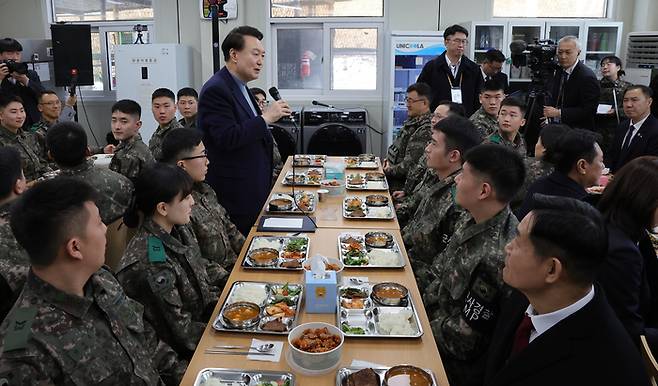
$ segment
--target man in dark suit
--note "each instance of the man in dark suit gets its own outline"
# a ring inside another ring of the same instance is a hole
[[[600,93],[600,87],[596,76],[591,69],[578,60],[581,50],[580,41],[574,36],[564,36],[558,43],[557,54],[560,68],[556,71],[552,80],[548,85],[547,89],[549,93],[544,110],[544,117],[552,119],[554,123],[563,123],[575,128],[594,129],[594,119],[597,109]]]
[[[631,85],[625,91],[623,101],[624,112],[629,119],[622,121],[617,130],[612,144],[606,158],[606,163],[610,168],[611,172],[614,173],[631,160],[640,156],[651,155],[658,156],[658,119],[651,114],[651,109],[653,92],[649,87],[642,85]]]
[[[503,280],[516,290],[502,310],[488,354],[486,373],[486,386],[510,385],[648,385],[648,379],[638,350],[608,304],[602,289],[592,284],[597,271],[606,258],[607,237],[603,220],[595,208],[577,200],[563,197],[537,196],[535,209],[522,220],[518,227],[518,235],[507,245]]]
[[[32,70],[10,72],[7,64],[1,62],[6,61],[12,61],[16,63],[20,63],[23,49],[22,45],[16,40],[12,38],[0,39],[0,92],[10,95],[15,95],[22,99],[26,114],[26,119],[22,129],[29,129],[34,124],[40,121],[41,115],[38,109],[38,102],[40,94],[45,90],[40,81],[38,74]]]
[[[509,87],[507,74],[502,72],[502,66],[506,59],[504,55],[500,50],[495,49],[491,49],[486,52],[484,60],[480,66],[483,82],[490,80],[494,80],[499,84],[503,85],[506,93]]]
[[[433,111],[438,105],[440,101],[448,100],[463,105],[467,117],[473,114],[479,107],[478,95],[483,82],[478,65],[463,55],[465,47],[468,43],[468,31],[460,25],[454,25],[445,29],[444,36],[446,51],[426,64],[416,82],[422,82],[428,84],[432,90],[431,110]]]
[[[247,82],[257,79],[263,66],[264,49],[261,40],[264,36],[257,29],[247,26],[241,26],[232,30],[223,41],[222,48],[226,66],[212,76],[204,85],[200,93],[197,125],[204,134],[203,141],[206,147],[210,163],[206,180],[216,191],[220,204],[225,207],[239,230],[245,235],[249,232],[267,198],[271,185],[273,140],[267,125],[291,114],[287,103],[283,101],[274,101],[262,113],[256,100],[247,87]]]

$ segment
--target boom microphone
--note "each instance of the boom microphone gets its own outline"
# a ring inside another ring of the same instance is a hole
[[[275,101],[281,100],[282,99],[278,89],[274,86],[268,89],[269,93]]]

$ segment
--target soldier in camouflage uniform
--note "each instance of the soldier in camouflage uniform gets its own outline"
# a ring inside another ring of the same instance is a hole
[[[0,147],[0,278],[0,292],[2,296],[0,300],[0,320],[3,320],[21,291],[29,268],[29,259],[27,253],[17,242],[10,227],[10,209],[13,202],[26,188],[26,182],[22,172],[20,155],[18,151],[11,147]]]
[[[101,221],[93,201],[94,190],[85,183],[65,177],[39,183],[15,203],[12,215],[12,227],[18,240],[28,251],[32,265],[24,289],[0,329],[0,384],[19,385],[53,384],[80,385],[178,385],[188,363],[179,360],[172,349],[157,338],[153,329],[143,319],[143,307],[127,297],[111,272],[102,267],[106,228]],[[85,240],[84,246],[71,255],[67,245],[80,237]],[[62,240],[56,228],[69,229],[70,233]],[[42,219],[61,219],[57,224]]]
[[[479,99],[481,106],[469,119],[480,131],[481,138],[484,138],[498,131],[498,115],[501,105],[501,101],[505,98],[504,89],[505,86],[492,79],[485,82],[483,88],[480,92]]]
[[[417,83],[410,86],[407,90],[407,96],[406,100],[408,117],[394,142],[389,146],[387,156],[383,166],[386,173],[390,191],[394,192],[403,188],[405,180],[409,172],[418,162],[424,151],[425,146],[431,137],[431,121],[432,113],[429,108],[431,93],[430,87],[423,83]]]
[[[510,96],[501,103],[500,113],[498,119],[499,126],[497,131],[487,137],[483,142],[486,144],[496,144],[505,146],[511,148],[524,158],[527,153],[527,147],[522,135],[519,130],[525,123],[524,115],[525,113],[525,105],[519,100]]]
[[[23,131],[22,126],[25,120],[26,115],[20,98],[13,96],[0,96],[0,146],[9,146],[18,150],[21,156],[24,174],[27,180],[31,181],[36,179],[44,173],[51,171],[45,159],[42,159],[40,155],[40,148],[34,134]]]
[[[154,91],[152,95],[152,110],[154,118],[158,122],[158,126],[151,138],[148,145],[150,150],[156,161],[160,161],[162,157],[162,144],[165,136],[175,129],[182,128],[181,124],[177,121],[175,116],[176,112],[176,107],[175,96],[171,90],[165,88],[161,88]]]
[[[600,86],[601,92],[599,98],[599,104],[605,104],[613,106],[607,114],[597,114],[595,117],[597,132],[601,134],[601,147],[605,155],[608,151],[610,146],[614,139],[615,132],[620,123],[627,118],[623,110],[623,98],[626,88],[633,84],[622,79],[624,72],[621,68],[622,64],[621,59],[615,56],[607,56],[600,60],[602,77],[600,81]],[[656,99],[656,95],[654,95],[654,100]]]
[[[470,219],[460,225],[443,252],[436,257],[427,276],[418,281],[419,287],[426,288],[423,299],[438,348],[450,382],[456,385],[482,385],[485,355],[498,317],[500,302],[506,295],[506,289],[502,280],[502,271],[504,264],[504,247],[515,235],[518,222],[510,210],[508,203],[523,183],[524,175],[524,166],[521,158],[510,149],[492,145],[480,145],[465,154],[465,162],[462,172],[456,179],[457,188],[456,202],[470,213]],[[485,195],[481,193],[486,190],[490,192]]]
[[[225,209],[219,204],[215,191],[204,181],[209,162],[207,158],[201,132],[191,129],[181,129],[171,133],[165,140],[163,144],[163,160],[172,164],[176,164],[185,170],[195,182],[192,192],[195,204],[192,208],[190,224],[198,241],[202,256],[207,259],[217,263],[230,272],[243,246],[245,239],[232,222]]]
[[[50,168],[56,168],[55,162],[50,162],[47,151],[46,144],[46,133],[51,126],[59,122],[66,122],[73,121],[75,116],[75,111],[73,108],[76,102],[76,96],[69,96],[66,101],[65,107],[62,109],[61,101],[55,92],[51,90],[46,90],[40,93],[37,107],[41,114],[40,121],[32,125],[29,131],[35,134],[41,150],[40,155],[44,160],[48,160]]]
[[[189,213],[194,202],[190,194],[192,182],[188,174],[176,166],[165,164],[157,164],[143,172],[136,184],[136,196],[137,208],[144,214],[145,219],[126,249],[117,269],[117,276],[128,295],[144,305],[146,318],[154,327],[159,337],[170,345],[184,358],[190,358],[194,352],[221,292],[219,287],[228,275],[217,264],[209,262],[202,257],[193,232],[185,225],[189,220]],[[167,213],[155,207],[164,202],[168,208]],[[220,270],[224,273],[223,277],[217,274]],[[214,266],[217,270],[211,270],[208,266]]]
[[[49,130],[46,138],[51,154],[59,168],[62,176],[69,176],[86,182],[96,189],[98,193],[96,204],[99,209],[102,220],[105,224],[110,224],[122,217],[128,208],[132,199],[133,191],[133,185],[127,177],[103,167],[94,167],[94,161],[87,158],[87,137],[83,128],[75,122],[63,122],[55,125]]]
[[[455,203],[455,177],[461,170],[463,160],[462,155],[480,143],[482,139],[477,128],[465,118],[456,116],[447,118],[433,126],[432,137],[426,148],[429,169],[435,172],[439,179],[438,183],[434,184],[423,197],[408,224],[402,228],[402,235],[413,270],[419,273],[427,270],[436,255],[442,251],[453,234],[458,221],[464,216],[465,212],[460,206]]]
[[[114,152],[114,155],[108,168],[127,177],[134,183],[143,168],[155,163],[155,159],[137,131],[141,128],[140,114],[141,116],[141,109],[137,102],[130,100],[120,100],[113,105],[112,110],[112,132],[115,138],[120,141]]]
[[[198,93],[194,88],[188,87],[184,87],[177,92],[177,108],[182,117],[178,122],[183,127],[196,129],[196,123],[198,104]]]
[[[401,228],[404,228],[412,218],[421,201],[436,184],[441,180],[434,170],[430,169],[426,169],[421,181],[408,196],[406,195],[395,205],[396,215]]]

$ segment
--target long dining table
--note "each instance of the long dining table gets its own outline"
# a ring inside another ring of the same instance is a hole
[[[404,260],[404,268],[382,268],[346,267],[342,273],[343,277],[366,277],[370,283],[385,282],[396,282],[407,287],[416,309],[424,334],[418,338],[346,337],[338,367],[350,367],[353,360],[365,361],[386,366],[405,364],[432,370],[440,386],[448,385],[447,379],[414,276],[403,243],[397,220],[368,220],[346,219],[342,218],[342,197],[333,197],[318,203],[315,213],[317,228],[314,233],[305,233],[309,238],[308,257],[318,254],[331,258],[339,258],[338,237],[342,231],[363,233],[380,230],[390,233],[398,243]],[[247,281],[303,284],[303,271],[257,270],[243,267],[243,261],[254,236],[271,235],[287,235],[280,232],[260,232],[255,225],[250,232],[207,326],[187,369],[181,385],[192,385],[200,372],[206,368],[219,368],[244,370],[283,371],[295,374],[297,385],[329,386],[336,385],[336,371],[317,376],[310,376],[294,371],[288,364],[285,357],[290,348],[285,335],[270,335],[241,332],[216,331],[212,325],[218,315],[234,282]],[[245,356],[211,354],[204,351],[218,345],[234,345],[249,346],[254,339],[283,342],[283,352],[278,362],[248,360]],[[298,323],[321,322],[336,325],[336,313],[328,314],[306,313],[302,304]],[[283,178],[292,165],[289,157],[271,192],[290,192],[290,187],[282,185]],[[304,190],[317,191],[317,188],[304,187]],[[377,192],[389,196],[388,192]],[[266,213],[264,206],[262,215]]]

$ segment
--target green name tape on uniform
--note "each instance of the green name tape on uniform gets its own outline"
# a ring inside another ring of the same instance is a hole
[[[26,308],[20,308],[16,309],[11,316],[7,333],[4,343],[4,351],[7,352],[18,349],[25,348],[29,337],[31,333],[31,326],[37,313],[37,308],[33,307]]]
[[[158,238],[154,236],[148,236],[148,257],[150,262],[166,262],[166,256],[164,248],[162,241]]]
[[[490,138],[491,141],[496,144],[501,144],[502,140],[502,138],[499,133],[494,133]]]

